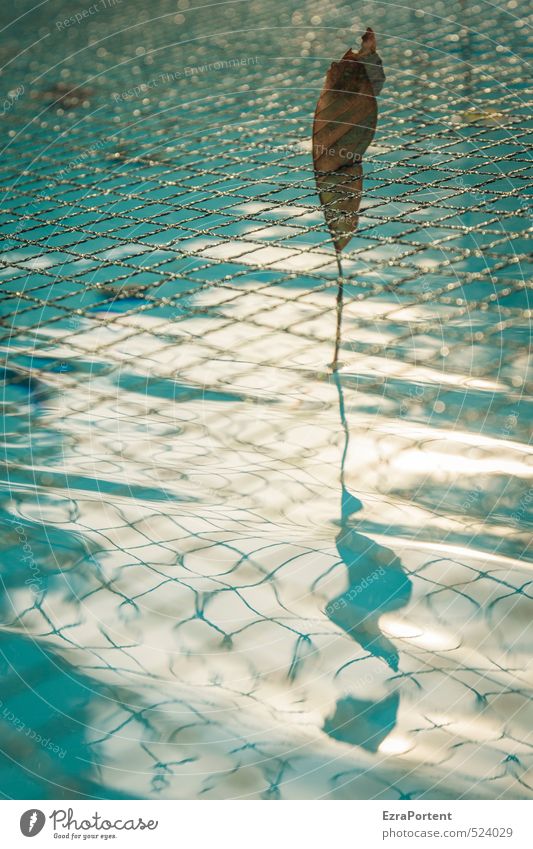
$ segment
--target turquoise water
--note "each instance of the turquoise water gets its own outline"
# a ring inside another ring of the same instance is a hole
[[[4,360],[0,664],[0,792],[11,798],[523,798],[532,796],[531,484],[527,190],[525,31],[515,5],[434,4],[423,14],[413,5],[371,4],[370,21],[338,3],[325,16],[319,3],[230,3],[200,11],[183,1],[144,11],[141,3],[106,8],[79,23],[63,24],[75,11],[69,2],[35,10],[20,2],[4,43],[7,143],[2,155],[2,355]],[[377,134],[365,164],[365,193],[359,230],[346,252],[339,361],[332,367],[339,313],[336,263],[316,195],[310,161],[310,122],[325,69],[367,24],[375,28],[387,74]]]

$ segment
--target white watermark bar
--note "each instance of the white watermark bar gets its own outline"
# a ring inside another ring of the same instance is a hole
[[[533,801],[488,800],[484,801],[307,801],[180,801],[176,800],[154,801],[35,801],[3,801],[3,845],[11,847],[28,846],[28,839],[35,836],[35,847],[56,847],[66,843],[123,846],[175,846],[180,845],[230,847],[234,849],[264,849],[300,847],[319,849],[338,844],[348,847],[405,847],[425,849],[429,847],[508,847],[514,849],[529,849],[533,844],[531,829]]]

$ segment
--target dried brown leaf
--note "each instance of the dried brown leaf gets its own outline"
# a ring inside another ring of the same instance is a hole
[[[316,108],[313,127],[313,159],[316,181],[325,217],[333,239],[336,251],[341,252],[353,235],[358,225],[358,214],[362,193],[362,158],[374,135],[377,122],[377,107],[376,96],[380,93],[384,80],[382,62],[376,51],[376,40],[372,29],[368,28],[362,39],[361,49],[356,53],[349,49],[339,62],[333,62],[327,74]]]

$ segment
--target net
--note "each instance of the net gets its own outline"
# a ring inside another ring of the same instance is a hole
[[[5,429],[2,651],[7,694],[0,707],[0,744],[5,756],[2,793],[19,798],[146,796],[209,798],[442,798],[531,796],[531,590],[529,556],[531,490],[528,253],[530,167],[528,153],[527,23],[518,3],[433,2],[428,9],[377,2],[362,10],[343,4],[252,2],[129,4],[102,0],[89,11],[80,3],[38,7],[17,3],[3,46],[6,142],[0,168],[3,197],[1,339],[5,368]],[[316,194],[310,140],[312,115],[326,69],[371,24],[387,73],[376,136],[364,162],[364,193],[358,230],[343,256],[343,302],[340,316],[336,259]],[[331,367],[341,317],[337,371]]]

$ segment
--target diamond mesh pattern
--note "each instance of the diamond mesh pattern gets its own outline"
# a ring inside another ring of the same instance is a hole
[[[6,142],[0,166],[2,195],[2,350],[6,369],[2,647],[6,684],[0,719],[3,794],[17,797],[382,798],[531,797],[531,587],[529,555],[531,491],[528,250],[530,168],[526,22],[514,0],[500,9],[488,3],[370,4],[363,19],[347,4],[240,2],[204,5],[182,0],[156,4],[105,2],[78,23],[64,23],[86,6],[15,3],[3,48]],[[343,255],[344,290],[338,371],[331,368],[337,324],[338,269],[315,189],[310,152],[310,122],[326,68],[369,24],[375,29],[387,74],[375,140],[367,154],[359,229]]]

